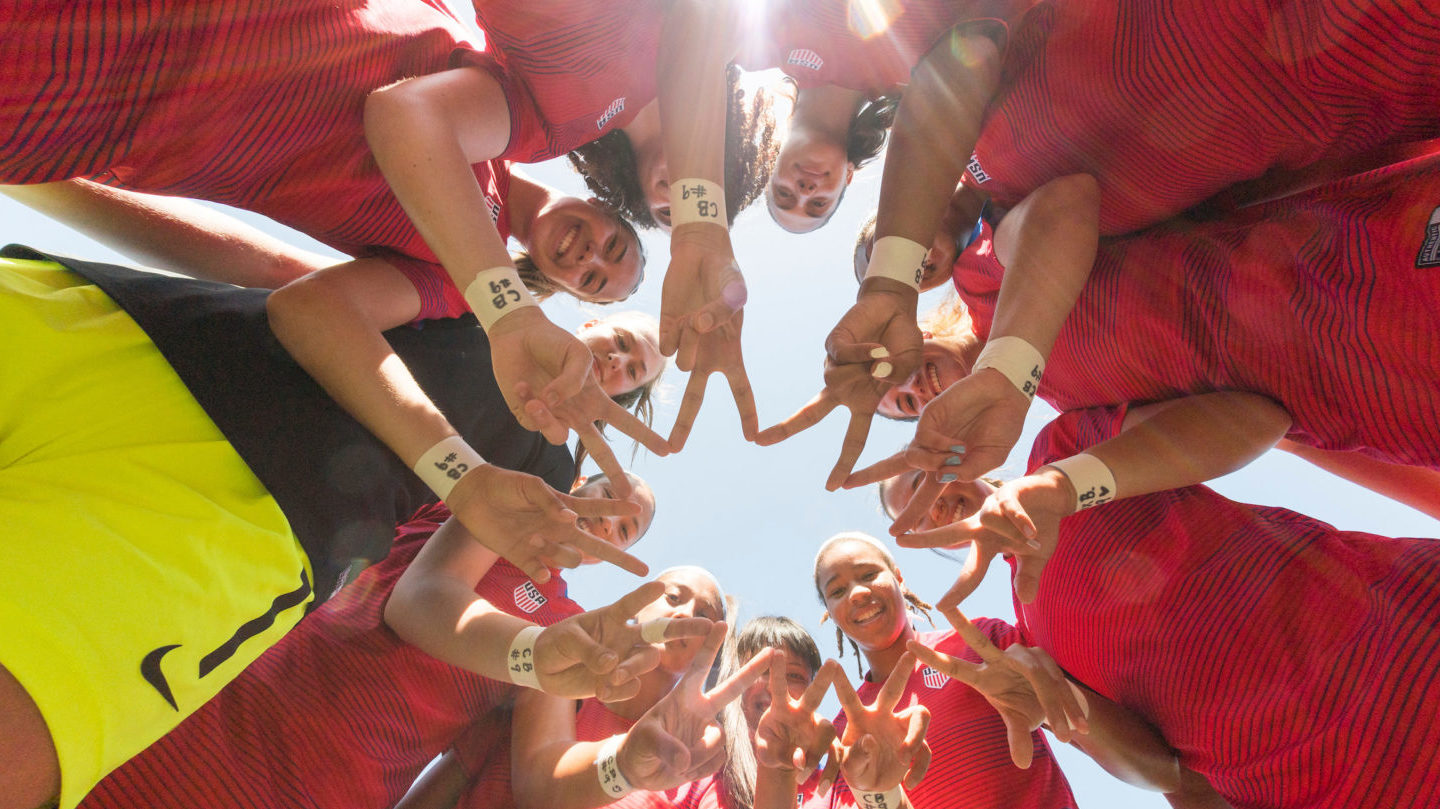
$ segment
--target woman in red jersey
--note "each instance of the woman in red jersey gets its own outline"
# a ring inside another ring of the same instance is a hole
[[[1181,760],[1235,806],[1318,807],[1419,807],[1433,805],[1440,794],[1440,769],[1431,753],[1440,737],[1440,690],[1428,671],[1440,638],[1440,545],[1432,539],[1391,538],[1341,530],[1291,511],[1233,502],[1198,484],[1254,456],[1289,424],[1285,412],[1261,397],[1230,392],[1141,407],[1096,408],[1065,413],[1041,432],[1030,457],[1030,473],[990,494],[976,515],[904,540],[906,545],[974,545],[972,560],[946,600],[953,604],[978,585],[1001,537],[1032,536],[1041,548],[1014,553],[1016,608],[1023,637],[1049,652],[1070,676],[1145,717],[1177,751]],[[1077,512],[1078,494],[1091,489],[1098,463],[1113,476],[1113,499]]]
[[[1018,425],[1029,403],[1000,373],[968,374],[987,339],[1017,322],[1054,333],[1053,344],[1036,342],[1047,364],[1036,393],[1060,411],[1100,405],[1153,401],[1223,389],[1251,390],[1274,399],[1293,419],[1282,447],[1428,513],[1440,514],[1440,432],[1440,349],[1417,336],[1440,319],[1440,290],[1423,256],[1440,200],[1440,159],[1429,146],[1420,156],[1211,219],[1178,219],[1133,236],[1101,240],[1093,262],[1073,258],[1089,253],[1064,241],[1075,214],[1063,180],[1048,184],[971,245],[952,266],[960,301],[932,318],[920,370],[881,398],[881,414],[921,419],[912,448],[953,445],[964,413],[991,408]],[[942,470],[962,478],[999,463],[1014,442],[997,433],[992,446],[970,445],[966,466]],[[1024,246],[1043,232],[1042,249]],[[920,451],[906,456],[923,465]]]
[[[1074,801],[1043,737],[1033,732],[1044,721],[1061,740],[1071,741],[1114,775],[1143,788],[1167,792],[1179,790],[1182,774],[1169,747],[1128,711],[1091,692],[1076,690],[1042,652],[1019,643],[1020,632],[1000,621],[980,618],[976,632],[917,633],[910,621],[908,606],[924,606],[906,587],[892,556],[879,542],[861,533],[833,537],[817,554],[816,587],[840,633],[850,638],[873,670],[858,692],[866,700],[881,690],[872,673],[881,665],[895,666],[908,649],[933,648],[981,665],[955,674],[958,683],[909,659],[903,694],[906,703],[928,705],[932,719],[926,738],[933,756],[929,773],[908,793],[915,806],[989,806],[1003,800],[1012,806],[1074,806]],[[999,663],[988,643],[1004,649]],[[835,727],[843,734],[843,715]]]

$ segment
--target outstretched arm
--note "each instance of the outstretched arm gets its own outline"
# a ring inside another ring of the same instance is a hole
[[[1282,439],[1276,448],[1297,456],[1324,470],[1417,510],[1435,519],[1440,519],[1440,471],[1426,468],[1391,464],[1368,457],[1358,452],[1343,452],[1323,450]]]
[[[81,179],[34,185],[0,186],[0,192],[148,266],[189,276],[242,286],[274,289],[319,268],[334,264],[338,260],[297,248],[195,200],[122,190]]]

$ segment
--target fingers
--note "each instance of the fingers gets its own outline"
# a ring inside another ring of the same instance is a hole
[[[678,350],[680,335],[686,324],[686,317],[666,313],[662,311],[660,318],[660,350],[663,356],[673,356]]]
[[[772,445],[801,432],[819,423],[838,405],[838,401],[831,396],[827,390],[822,390],[819,394],[789,418],[761,432],[756,436],[755,441],[758,445],[765,446]]]
[[[747,441],[754,441],[758,434],[758,414],[752,388],[742,359],[737,355],[733,366],[724,371],[741,420],[742,433]]]
[[[1052,658],[1041,649],[1021,646],[1018,650],[1011,650],[1022,673],[1030,683],[1045,715],[1045,721],[1060,741],[1068,743],[1073,737],[1073,732],[1088,732],[1087,707],[1083,704],[1084,698]]]
[[[618,663],[608,677],[607,688],[613,689],[628,688],[628,683],[638,683],[639,676],[654,669],[660,663],[661,653],[658,647],[643,644],[631,647],[625,658]],[[602,695],[597,688],[597,694],[603,701],[614,701],[620,697]]]
[[[837,330],[831,332],[826,341],[825,347],[828,356],[836,364],[877,364],[890,358],[890,351],[880,342],[853,341],[844,336]]]
[[[917,705],[909,708],[902,714],[907,724],[906,733],[901,745],[902,757],[910,762],[910,766],[905,777],[905,784],[910,787],[919,783],[929,765],[930,759],[930,750],[924,740],[932,714],[923,706]]]
[[[851,717],[859,716],[865,709],[857,693],[846,676],[842,675],[833,680],[835,694],[846,714]]]
[[[849,424],[842,445],[841,454],[826,483],[826,490],[831,491],[837,490],[849,476],[864,449],[873,417],[873,412],[861,413],[852,410]]]
[[[633,487],[609,444],[593,423],[587,421],[574,425],[576,432],[597,465],[609,479],[618,497],[627,497],[633,492]]]
[[[931,763],[932,753],[928,743],[922,741],[912,761],[911,766],[902,783],[906,789],[912,790],[919,786]]]
[[[1014,587],[1017,598],[1023,604],[1033,603],[1037,597],[1043,572],[1047,559],[1043,557],[1017,555],[1014,579]]]
[[[676,640],[707,637],[712,628],[716,626],[716,622],[700,617],[674,618],[668,619],[664,626],[663,638],[666,642]],[[724,626],[723,622],[720,626]]]
[[[798,706],[802,711],[813,712],[819,707],[826,693],[836,679],[845,677],[842,666],[836,660],[827,660],[803,694]]]
[[[977,589],[987,574],[995,554],[982,543],[977,542],[972,544],[971,552],[968,557],[965,566],[953,585],[936,604],[943,611],[949,609],[958,609],[958,605]]]
[[[548,442],[557,446],[567,442],[569,434],[569,426],[558,419],[544,403],[537,398],[530,398],[524,402],[522,409],[523,417],[517,412],[517,420],[527,429],[541,432]]]
[[[786,673],[787,660],[783,650],[776,648],[770,662],[768,673],[768,688],[772,705],[781,705],[788,704],[788,691]]]
[[[744,306],[748,297],[748,291],[742,277],[736,272],[733,278],[727,281],[719,298],[709,302],[692,316],[691,323],[697,333],[706,334],[728,323]]]
[[[954,679],[967,684],[973,684],[979,672],[979,666],[968,661],[941,653],[912,640],[907,643],[907,649],[912,653],[922,662]]]
[[[704,642],[692,660],[685,677],[695,683],[694,689],[699,692],[726,637],[727,625],[723,622],[715,622],[705,637]]]
[[[701,345],[701,335],[693,329],[693,320],[691,320],[681,332],[679,338],[679,346],[675,357],[676,365],[680,370],[688,373],[694,370]]]
[[[602,419],[658,456],[670,455],[671,449],[669,443],[631,412],[605,396],[605,403],[602,409]]]
[[[677,416],[668,441],[668,448],[673,452],[679,452],[685,445],[703,401],[710,373],[697,371],[690,374]]]
[[[906,452],[902,450],[894,455],[852,473],[843,484],[847,489],[860,487],[888,479],[904,473],[912,468],[905,459]]]
[[[649,569],[647,564],[625,551],[605,541],[585,533],[576,528],[571,542],[580,551],[593,557],[612,564],[637,576],[648,576]]]
[[[604,609],[614,616],[618,616],[622,623],[631,618],[643,607],[655,601],[664,595],[666,585],[660,581],[651,581],[643,584],[622,597]]]
[[[915,528],[924,517],[928,515],[931,507],[944,489],[944,485],[937,480],[933,474],[926,474],[904,509],[897,516],[890,529],[892,535],[897,536]]]
[[[555,497],[570,511],[579,516],[586,517],[628,516],[637,515],[642,511],[640,504],[628,500],[599,497],[576,497],[556,492]]]
[[[835,747],[835,740],[832,739],[831,750],[821,771],[820,776],[817,780],[817,794],[822,795],[827,794],[838,776],[840,763],[840,756]]]
[[[903,692],[914,669],[916,658],[914,654],[907,651],[897,661],[879,692],[872,706],[875,710],[891,712],[894,708]]]
[[[771,653],[775,650],[767,648],[758,653],[729,677],[709,692],[706,697],[717,709],[739,697],[745,690],[763,674],[767,666],[774,668],[783,668],[783,663],[777,667],[772,665]]]
[[[592,382],[593,356],[589,349],[572,336],[572,343],[565,352],[559,373],[540,391],[540,397],[546,405],[553,408],[557,407],[579,395],[588,382]]]
[[[1004,653],[975,625],[955,606],[949,606],[941,611],[964,642],[987,663],[1006,663]]]
[[[1001,715],[1007,729],[1007,739],[1013,763],[1020,769],[1028,769],[1032,763],[1034,742],[1028,724],[1024,718],[1011,711],[1001,710]]]

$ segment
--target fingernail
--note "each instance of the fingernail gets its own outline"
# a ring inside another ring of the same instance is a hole
[[[949,466],[958,466],[963,463],[963,459],[956,456],[951,456],[944,461],[944,465]]]
[[[962,454],[966,452],[966,446],[963,444],[957,444],[950,447],[950,452],[958,454]]]
[[[872,371],[872,376],[876,378],[884,378],[889,376],[893,369],[892,364],[887,361],[881,361],[877,363]]]
[[[940,477],[939,481],[942,483],[949,483],[954,482],[958,480],[958,475],[953,473],[946,473]]]
[[[870,356],[874,359],[880,359],[887,358],[889,355],[888,349],[882,346],[871,349]]]
[[[714,327],[714,318],[707,312],[703,312],[695,317],[696,328],[702,331],[707,331]]]
[[[1043,547],[1041,543],[1037,540],[1031,540],[1026,543],[1030,548],[1035,550],[1039,550]]]

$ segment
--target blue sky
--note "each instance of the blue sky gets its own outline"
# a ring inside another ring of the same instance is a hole
[[[823,653],[836,654],[833,625],[820,625],[821,608],[810,580],[815,550],[824,539],[840,531],[861,530],[884,538],[886,526],[874,489],[826,493],[822,484],[837,454],[847,418],[841,410],[813,429],[774,447],[762,448],[744,442],[727,386],[716,377],[685,452],[665,459],[639,453],[632,466],[656,490],[657,516],[649,535],[634,551],[656,571],[681,563],[707,566],[740,602],[740,621],[762,614],[783,614],[801,621],[818,639]],[[796,236],[778,229],[758,205],[739,217],[732,236],[750,289],[745,325],[744,348],[764,428],[803,405],[820,388],[824,336],[853,300],[856,289],[849,260],[858,224],[876,204],[880,173],[879,163],[860,172],[831,224],[815,233]],[[1440,536],[1440,522],[1333,477],[1283,453],[1271,452],[1254,464],[1213,484],[1217,490],[1236,500],[1292,508],[1344,528],[1395,536]],[[80,257],[127,263],[117,254],[0,196],[3,239]],[[1082,806],[1167,806],[1162,798],[1121,785],[1076,751],[1056,750]],[[551,319],[571,329],[597,314],[632,308],[658,314],[661,280],[669,251],[663,234],[645,236],[650,258],[648,278],[633,298],[613,307],[582,306],[562,297],[545,304]],[[924,551],[896,550],[908,585],[927,601],[939,598],[958,572],[958,564]],[[568,574],[572,594],[582,605],[600,606],[637,584],[636,578],[617,570],[593,568]],[[982,589],[966,604],[967,613],[1014,620],[1003,565],[998,565]],[[907,441],[914,427],[877,419],[862,464],[887,455]],[[670,367],[657,409],[656,430],[669,433],[685,377]],[[1020,474],[1032,434],[1054,414],[1037,400],[1021,441],[1000,476]],[[581,195],[584,186],[563,163],[532,167],[533,177]],[[321,252],[330,252],[259,217],[244,215],[250,222]],[[931,309],[944,293],[928,293],[920,311]],[[628,456],[629,442],[621,436],[615,445]]]

